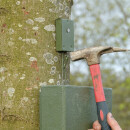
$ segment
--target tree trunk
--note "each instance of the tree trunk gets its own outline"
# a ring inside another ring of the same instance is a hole
[[[69,58],[67,53],[60,53],[56,52],[55,37],[55,20],[58,18],[69,18],[71,10],[71,0],[18,0],[20,1],[12,0],[1,0],[0,3],[0,96],[0,112],[0,130],[6,130],[4,129],[15,130],[21,129],[28,130],[39,130],[39,91],[41,86],[48,85],[52,85],[69,84],[69,60],[64,61],[65,57]]]

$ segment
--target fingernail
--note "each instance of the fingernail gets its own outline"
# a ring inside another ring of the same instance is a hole
[[[97,125],[96,129],[99,130],[100,127],[98,126]]]
[[[99,126],[95,126],[94,128],[95,130],[99,130],[100,127]]]
[[[96,129],[96,126],[94,126],[94,129]]]
[[[113,118],[113,116],[111,112],[109,115],[110,118]]]

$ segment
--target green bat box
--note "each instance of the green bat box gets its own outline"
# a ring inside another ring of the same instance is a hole
[[[93,87],[74,86],[64,85],[62,86],[45,86],[41,87],[40,96],[40,130],[86,130],[90,128],[92,128],[92,124],[96,119],[97,121],[97,112],[94,94],[94,90]],[[108,88],[105,88],[104,91],[105,91],[106,101],[108,105],[109,110],[111,111],[112,109],[112,89]]]

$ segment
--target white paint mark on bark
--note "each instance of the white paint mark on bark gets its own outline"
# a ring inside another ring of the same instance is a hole
[[[11,35],[14,34],[14,31],[11,27],[9,30],[9,34]]]
[[[38,89],[38,86],[36,85],[35,84],[34,89]]]
[[[52,33],[53,38],[56,42],[56,33]]]
[[[28,19],[26,22],[27,24],[34,25],[34,21],[32,19]]]
[[[63,13],[67,16],[65,17],[69,17],[69,14],[70,10],[68,6],[65,7],[65,12]]]
[[[61,75],[59,73],[59,79],[61,79]]]
[[[55,74],[55,71],[51,71],[50,74],[53,75]]]
[[[59,15],[59,17],[63,17],[65,15],[67,17],[69,17],[70,11],[69,7],[67,6],[67,2],[65,1],[64,0],[63,4],[56,0],[50,0],[50,2],[51,2],[57,7],[53,8],[51,8],[50,7],[49,12],[54,13],[58,13]],[[63,10],[64,12],[65,13],[62,12]]]
[[[19,27],[21,28],[22,26],[23,25],[19,23],[18,26]]]
[[[46,86],[48,84],[45,82],[41,82],[40,81],[39,86],[43,87],[41,86]]]
[[[23,74],[22,75],[20,78],[21,80],[25,79],[25,76],[27,75]]]
[[[16,5],[20,5],[20,1],[18,1],[17,0]]]
[[[8,74],[9,78],[11,75],[9,72]]]
[[[39,28],[40,27],[36,26],[32,28],[33,30],[37,31]]]
[[[19,107],[23,107],[27,105],[28,102],[29,104],[29,98],[28,97],[25,97],[21,98],[21,101]]]
[[[12,108],[13,106],[13,100],[8,100],[5,105],[6,108]]]
[[[37,61],[37,58],[33,57],[30,57],[29,61],[30,59],[31,63],[33,61]]]
[[[3,75],[0,79],[0,82],[2,82],[6,79],[5,78]]]
[[[7,71],[7,68],[3,67],[0,68],[0,73],[5,73],[3,72]]]
[[[56,68],[57,67],[53,66],[51,68],[50,74],[53,75],[56,73]]]
[[[9,47],[10,46],[14,45],[14,42],[10,41],[8,43]]]
[[[65,0],[63,3],[66,7],[67,3]]]
[[[46,53],[42,56],[44,57],[47,64],[54,64],[53,58],[53,54],[49,53]]]
[[[14,39],[10,37],[11,42],[12,40]]]
[[[47,31],[55,31],[55,25],[53,25],[49,24],[51,25],[47,25],[43,28]]]
[[[37,40],[35,39],[31,39],[31,43],[33,44],[37,44]]]
[[[13,77],[16,78],[18,77],[18,74],[14,74]]]
[[[56,56],[53,58],[55,62],[58,62],[58,57]]]
[[[8,94],[11,98],[15,92],[15,89],[13,88],[8,88]]]
[[[52,66],[51,69],[51,71],[56,71],[56,66]]]
[[[57,4],[57,0],[49,0],[50,2],[56,6]]]
[[[64,13],[66,17],[69,17],[69,14],[66,12]]]
[[[53,11],[50,7],[49,12],[53,12]]]
[[[49,81],[48,82],[52,84],[53,82],[54,84],[54,79],[49,79]]]
[[[30,56],[31,54],[31,52],[27,52],[26,55]]]
[[[22,37],[19,37],[18,40],[22,40]]]
[[[45,21],[45,18],[41,17],[40,17],[33,19],[37,22],[41,23]]]
[[[57,81],[57,85],[60,85],[60,81]]]
[[[37,44],[37,40],[32,38],[30,39],[22,39],[22,41],[28,43]]]
[[[20,101],[24,102],[28,102],[29,98],[28,97],[24,97],[20,99],[22,100]]]
[[[59,3],[59,10],[63,10],[64,6],[63,8],[63,4]]]

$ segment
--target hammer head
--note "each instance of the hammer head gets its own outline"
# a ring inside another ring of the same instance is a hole
[[[73,52],[70,53],[71,60],[74,61],[82,59],[86,59],[88,64],[88,65],[99,64],[100,62],[100,56],[107,53],[118,52],[130,51],[130,50],[120,48],[116,47],[111,47],[99,46],[99,47],[85,48],[87,49],[80,50]]]

